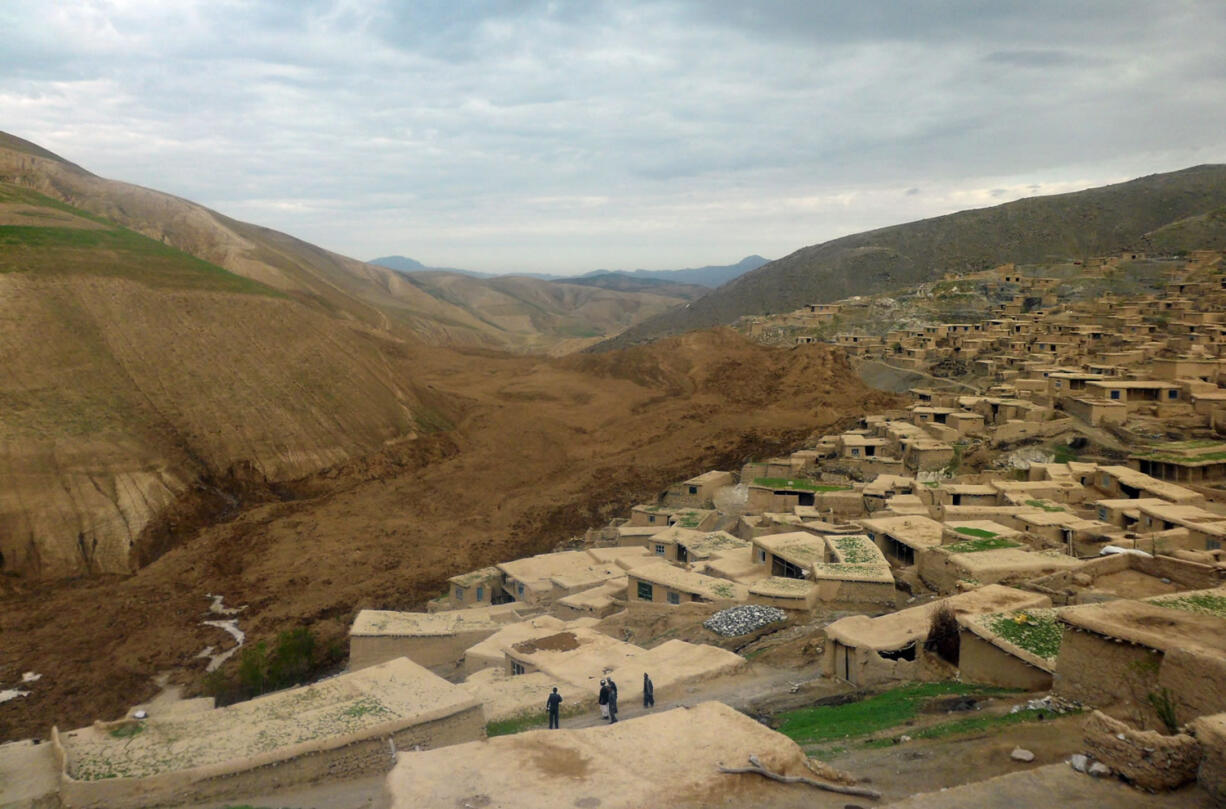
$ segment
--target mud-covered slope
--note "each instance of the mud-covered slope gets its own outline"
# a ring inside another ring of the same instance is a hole
[[[592,350],[606,350],[733,321],[743,315],[787,312],[812,302],[832,301],[858,294],[872,294],[940,278],[945,272],[978,270],[1008,261],[1031,264],[1108,254],[1123,249],[1145,248],[1149,232],[1226,205],[1226,165],[1206,165],[1074,193],[1025,199],[989,208],[968,211],[852,235],[802,249],[740,277],[687,306],[647,320]],[[1177,232],[1163,232],[1162,249],[1195,249],[1198,244],[1184,243]],[[1184,234],[1194,236],[1199,230],[1189,227]]]
[[[448,575],[546,549],[655,495],[671,482],[710,468],[736,468],[747,459],[777,452],[842,419],[896,402],[859,384],[842,353],[820,344],[785,350],[762,347],[725,330],[689,335],[630,352],[551,359],[440,350],[389,359],[394,370],[410,369],[456,416],[455,428],[391,446],[293,484],[287,500],[244,510],[235,520],[206,528],[132,577],[13,594],[0,603],[0,651],[8,669],[43,673],[30,696],[0,706],[4,737],[44,733],[52,722],[68,728],[114,715],[151,692],[154,674],[171,669],[182,680],[199,681],[205,662],[195,657],[204,646],[224,644],[225,634],[201,624],[211,593],[224,594],[229,605],[248,605],[239,622],[253,643],[295,626],[311,626],[325,642],[344,642],[349,620],[360,608],[419,608],[442,588]]]
[[[242,486],[297,478],[416,434],[422,407],[409,375],[392,373],[385,357],[405,342],[303,304],[293,298],[89,214],[20,187],[0,183],[0,481],[0,570],[29,579],[128,572],[178,541],[172,523],[181,510],[232,510]]]

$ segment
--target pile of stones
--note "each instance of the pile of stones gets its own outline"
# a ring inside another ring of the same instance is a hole
[[[703,625],[708,629],[724,637],[732,637],[748,634],[768,625],[786,620],[786,613],[779,608],[757,605],[741,605],[722,610],[712,615]]]

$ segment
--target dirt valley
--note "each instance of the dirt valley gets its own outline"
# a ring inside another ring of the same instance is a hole
[[[51,722],[67,728],[115,714],[154,692],[153,675],[172,669],[185,681],[198,680],[205,668],[198,652],[225,639],[218,629],[202,625],[211,593],[223,594],[230,605],[247,605],[242,626],[253,641],[296,626],[312,626],[325,641],[341,639],[356,611],[364,607],[408,608],[438,594],[448,576],[485,564],[545,549],[656,493],[671,481],[714,466],[730,465],[786,447],[850,414],[887,403],[889,397],[860,387],[843,358],[823,345],[786,351],[756,346],[722,329],[608,355],[555,359],[515,357],[397,343],[385,354],[391,378],[412,378],[432,399],[433,416],[455,426],[391,443],[309,475],[281,478],[275,487],[251,484],[238,512],[215,524],[197,511],[186,514],[174,549],[130,576],[103,576],[60,582],[40,581],[32,576],[6,577],[0,633],[6,683],[28,670],[43,674],[36,692],[4,706],[3,736],[11,738],[43,734]]]

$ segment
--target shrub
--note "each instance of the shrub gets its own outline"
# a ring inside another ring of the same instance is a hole
[[[931,616],[928,638],[926,646],[943,659],[953,665],[958,665],[960,653],[960,628],[953,610],[948,604],[942,604]]]

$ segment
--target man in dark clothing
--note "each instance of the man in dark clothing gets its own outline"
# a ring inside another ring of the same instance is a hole
[[[616,683],[610,678],[607,678],[607,684],[609,691],[609,697],[608,704],[610,716],[610,723],[614,723],[618,721],[617,716],[617,709],[618,691]]]
[[[549,723],[549,729],[559,729],[559,710],[562,699],[555,686],[547,699],[547,707]]]
[[[603,719],[609,719],[609,695],[610,693],[607,682],[601,679],[601,683],[598,698],[598,703],[600,707],[601,715]]]
[[[643,703],[645,708],[649,708],[654,706],[654,686],[647,673],[643,674]]]

